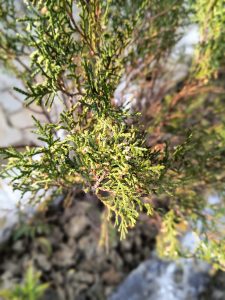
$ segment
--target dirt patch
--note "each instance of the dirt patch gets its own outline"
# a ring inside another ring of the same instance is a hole
[[[158,230],[157,223],[146,216],[142,215],[136,227],[129,232],[127,239],[121,242],[116,231],[111,232],[110,244],[108,253],[102,248],[99,245],[102,211],[98,201],[93,197],[81,196],[73,201],[73,205],[65,209],[62,204],[55,206],[52,205],[48,211],[43,215],[37,214],[33,221],[33,229],[27,230],[27,226],[16,228],[11,237],[0,249],[0,274],[2,287],[6,287],[21,282],[23,276],[28,265],[32,263],[37,270],[42,272],[42,282],[49,282],[51,286],[47,292],[44,300],[84,300],[106,299],[116,288],[130,271],[134,269],[138,264],[149,257],[151,251],[154,247],[156,234]]]

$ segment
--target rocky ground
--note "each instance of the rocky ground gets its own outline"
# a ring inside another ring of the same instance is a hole
[[[202,294],[201,300],[225,300],[225,272],[221,271],[218,271],[210,280],[208,283],[207,287]]]
[[[225,272],[218,272],[215,276],[211,277],[209,272],[210,268],[205,263],[192,260],[181,260],[177,263],[160,261],[153,253],[156,235],[158,231],[158,224],[155,220],[143,215],[135,228],[129,232],[127,239],[121,242],[116,231],[110,230],[110,240],[108,253],[105,248],[99,246],[103,208],[94,196],[79,194],[74,200],[70,207],[66,207],[61,200],[58,204],[51,205],[47,212],[39,212],[27,223],[22,223],[16,226],[8,240],[0,246],[0,288],[9,288],[17,283],[21,283],[26,270],[31,265],[41,273],[41,282],[48,282],[50,286],[43,300],[172,300],[225,300]]]
[[[122,281],[129,272],[137,266],[141,262],[149,257],[150,253],[154,246],[155,238],[157,231],[157,223],[148,219],[150,218],[142,216],[136,228],[131,230],[127,239],[121,242],[116,232],[111,233],[111,239],[108,254],[104,248],[99,246],[100,230],[101,226],[101,209],[97,200],[93,197],[81,195],[74,201],[72,207],[64,208],[62,204],[57,206],[53,206],[44,215],[38,214],[33,220],[30,227],[23,225],[16,228],[8,241],[0,248],[0,275],[2,287],[7,287],[21,281],[27,267],[32,263],[36,269],[42,273],[41,281],[50,283],[50,288],[46,294],[45,300],[89,300],[106,299]]]

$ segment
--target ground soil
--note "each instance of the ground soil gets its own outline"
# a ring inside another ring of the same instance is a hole
[[[49,209],[44,213],[37,213],[35,217],[29,222],[29,226],[22,224],[18,225],[13,231],[8,241],[1,246],[0,251],[0,270],[1,286],[8,287],[16,283],[20,283],[29,264],[33,264],[34,268],[41,272],[41,281],[50,283],[50,287],[45,296],[44,300],[89,300],[106,299],[124,279],[126,275],[143,261],[148,258],[155,244],[155,238],[158,231],[158,226],[156,221],[142,214],[136,227],[130,230],[126,240],[120,241],[119,236],[115,230],[109,229],[109,235],[110,239],[108,251],[103,247],[99,245],[101,233],[102,215],[103,209],[99,204],[98,200],[93,196],[81,194],[77,196],[69,207],[64,207],[63,202],[56,205],[51,205]]]

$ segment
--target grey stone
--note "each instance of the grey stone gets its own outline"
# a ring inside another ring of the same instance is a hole
[[[102,278],[107,285],[115,285],[119,283],[120,283],[122,276],[122,274],[117,271],[112,267],[110,269],[103,273]]]
[[[6,269],[8,273],[7,272],[5,276],[14,276],[12,277],[20,275],[21,271],[20,269],[19,271],[18,264],[13,263],[15,262],[8,261],[7,263],[6,261],[2,267],[4,267],[5,271]]]
[[[87,229],[90,224],[88,219],[87,217],[83,215],[82,217],[82,215],[78,218],[77,216],[73,218],[65,225],[66,231],[69,237],[72,238],[76,239],[80,238],[84,233],[85,235],[85,230]]]
[[[96,244],[96,241],[95,241],[93,236],[83,236],[79,241],[79,246],[78,244],[79,249],[85,253],[85,256],[87,260],[91,260],[92,259],[94,263],[94,260],[96,255],[96,251],[95,247],[90,247],[90,245],[92,245]]]
[[[25,251],[23,242],[20,240],[18,240],[18,242],[17,240],[13,246],[13,250],[16,252],[14,253],[20,254],[24,252]]]
[[[112,300],[191,300],[198,300],[200,294],[206,287],[209,280],[209,274],[208,276],[209,267],[205,267],[204,271],[197,272],[198,266],[200,264],[190,260],[182,260],[182,265],[178,265],[174,262],[167,262],[154,258],[141,264],[138,268],[133,271],[112,296],[107,299]],[[193,283],[191,279],[194,274],[198,274],[198,279]],[[179,271],[183,267],[183,272]]]
[[[75,263],[75,259],[73,257],[74,253],[74,249],[71,248],[64,244],[62,244],[61,246],[60,244],[60,249],[55,253],[53,258],[52,260],[52,264],[59,267],[67,267],[72,265]]]
[[[37,254],[36,256],[36,260],[37,264],[42,270],[46,271],[50,271],[51,269],[51,265],[47,257],[43,254]]]
[[[56,286],[61,285],[62,285],[64,281],[63,275],[59,272],[53,272],[53,277],[55,285],[58,285]]]
[[[82,283],[91,284],[94,282],[94,276],[91,274],[87,272],[79,271],[77,272],[75,272],[74,277],[74,279],[78,282]]]
[[[54,300],[52,299],[56,300],[60,300],[60,298],[58,296],[56,291],[52,289],[48,289],[45,294],[43,298],[43,300]]]

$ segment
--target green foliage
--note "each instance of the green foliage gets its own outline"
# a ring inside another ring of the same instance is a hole
[[[185,229],[194,231],[202,242],[193,255],[214,260],[220,267],[224,266],[221,249],[225,245],[222,238],[218,244],[213,238],[206,241],[206,235],[212,228],[208,221],[209,217],[206,195],[209,191],[217,192],[221,197],[221,203],[211,209],[216,213],[213,218],[218,219],[224,204],[224,127],[224,100],[220,93],[224,83],[214,76],[225,63],[224,54],[223,16],[224,6],[223,0],[212,1],[156,0],[81,0],[77,1],[69,0],[26,1],[22,4],[10,0],[0,1],[1,34],[0,41],[0,60],[3,66],[11,70],[21,80],[23,87],[14,89],[24,95],[25,106],[37,105],[46,117],[47,124],[34,118],[37,135],[42,144],[36,147],[26,147],[23,152],[12,148],[0,150],[7,163],[1,175],[5,178],[10,178],[14,189],[20,190],[23,196],[28,193],[33,204],[48,201],[60,194],[72,194],[77,187],[87,192],[95,193],[105,206],[109,218],[116,224],[123,239],[129,228],[134,226],[141,211],[162,218],[162,232],[158,239],[158,251],[175,258],[185,254],[179,241]],[[179,88],[171,88],[170,73],[168,69],[175,45],[183,35],[187,25],[192,24],[193,20],[198,24],[202,38],[197,46],[197,52],[187,75]],[[115,92],[119,84],[124,81],[128,86],[138,86],[146,96],[141,95],[136,101],[141,105],[148,98],[148,109],[141,111],[145,124],[138,114],[124,108],[115,98]],[[153,198],[167,203],[163,209],[154,204]],[[202,222],[203,231],[198,230],[198,222]],[[56,106],[59,115],[53,117]]]
[[[171,210],[166,214],[164,218],[164,222],[162,224],[162,228],[160,233],[158,237],[156,238],[158,239],[157,244],[157,251],[160,256],[165,257],[173,258],[177,258],[179,254],[178,251],[179,247],[178,234],[176,226],[176,217],[174,213],[175,212]]]
[[[16,285],[11,289],[4,290],[0,290],[0,297],[1,297],[5,300],[40,300],[43,296],[45,292],[49,285],[47,284],[42,284],[39,282],[40,274],[36,272],[33,268],[34,267],[29,267],[25,275],[24,282],[21,284]]]
[[[50,228],[45,224],[42,222],[32,221],[34,222],[26,223],[22,223],[17,226],[14,230],[13,234],[13,238],[15,241],[21,238],[31,239],[33,240],[39,236],[40,235],[46,234],[49,233]]]
[[[143,1],[130,10],[129,1],[122,6],[127,20],[117,12],[121,9],[121,3],[115,2],[105,4],[100,1],[93,1],[92,5],[81,1],[78,6],[80,10],[80,20],[78,26],[73,15],[74,7],[72,1],[44,2],[29,2],[28,8],[29,14],[20,20],[27,24],[25,35],[29,41],[27,45],[35,49],[31,54],[31,67],[35,69],[31,76],[34,83],[38,75],[42,76],[42,80],[35,84],[27,83],[27,91],[17,90],[26,96],[25,100],[28,105],[34,101],[39,105],[43,105],[51,107],[55,97],[61,95],[64,100],[64,110],[58,123],[42,125],[39,121],[35,120],[39,139],[44,142],[44,146],[37,148],[27,148],[26,152],[19,152],[13,149],[4,150],[4,157],[10,159],[3,176],[12,177],[13,188],[21,190],[23,194],[29,191],[32,195],[32,201],[37,201],[43,197],[47,190],[52,190],[53,195],[73,188],[75,183],[81,185],[84,189],[95,192],[108,209],[109,217],[113,214],[122,236],[124,238],[128,227],[134,226],[140,212],[144,207],[150,215],[152,211],[150,204],[143,203],[139,196],[155,189],[164,189],[157,184],[164,166],[157,162],[156,155],[144,146],[144,139],[134,126],[126,124],[126,119],[134,117],[121,108],[113,107],[111,103],[113,93],[117,86],[124,66],[123,62],[125,58],[124,53],[132,39],[134,30],[143,17],[149,1]],[[62,140],[54,134],[64,129],[65,136]],[[74,34],[79,34],[79,38],[74,38]],[[65,100],[65,95],[69,100]]]
[[[199,78],[203,79],[207,79],[217,74],[218,70],[224,67],[225,37],[224,32],[225,18],[225,14],[224,1],[214,0],[209,1],[205,0],[199,0],[195,3],[194,7],[196,14],[196,21],[199,25],[200,34],[200,38],[201,42],[197,52],[198,67],[197,69]]]

